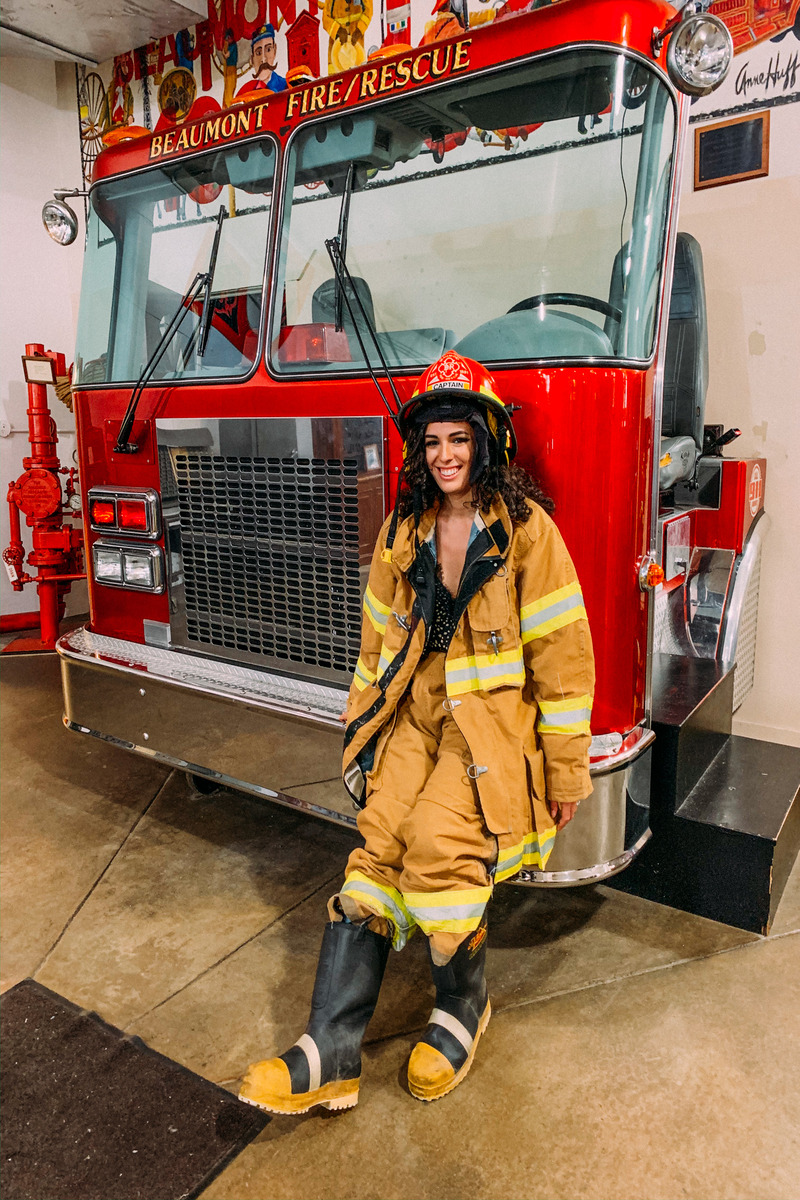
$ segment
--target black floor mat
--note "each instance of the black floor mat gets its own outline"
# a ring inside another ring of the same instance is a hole
[[[196,1197],[269,1121],[267,1115],[147,1047],[140,1039],[127,1035],[28,978],[0,997],[0,1120],[2,1124],[0,1191],[4,1200],[175,1200]]]

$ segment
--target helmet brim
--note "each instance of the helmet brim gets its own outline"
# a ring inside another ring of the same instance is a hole
[[[515,457],[517,450],[517,440],[510,413],[502,401],[472,390],[453,387],[440,387],[416,395],[402,405],[398,413],[398,420],[402,438],[406,441],[412,425],[424,421],[424,413],[419,411],[421,406],[433,405],[438,406],[451,402],[471,405],[491,415],[503,424],[508,434],[508,457],[509,461]]]

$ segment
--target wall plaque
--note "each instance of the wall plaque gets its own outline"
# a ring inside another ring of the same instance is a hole
[[[769,123],[770,113],[768,109],[753,115],[750,114],[695,128],[695,151],[694,184],[695,190],[767,175],[769,168]]]

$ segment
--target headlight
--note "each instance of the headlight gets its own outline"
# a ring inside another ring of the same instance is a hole
[[[148,552],[138,553],[127,549],[123,554],[124,580],[129,585],[150,589],[154,588],[154,561]]]
[[[135,546],[97,541],[92,548],[93,571],[96,582],[108,586],[155,593],[163,593],[165,584],[164,559],[161,546]]]
[[[122,585],[123,580],[121,551],[117,548],[103,546],[96,544],[93,548],[94,574],[96,579],[100,582]]]
[[[64,201],[54,200],[46,203],[42,210],[42,219],[46,229],[51,238],[62,245],[68,245],[75,241],[78,231],[78,220],[74,211]]]
[[[678,89],[692,96],[703,96],[714,90],[726,78],[733,56],[733,44],[731,34],[723,21],[713,14],[699,13],[684,19],[677,27],[669,40],[666,57],[667,70],[672,81]]]

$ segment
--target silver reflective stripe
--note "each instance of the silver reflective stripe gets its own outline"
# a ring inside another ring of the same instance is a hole
[[[321,1077],[321,1062],[318,1048],[313,1040],[308,1034],[304,1033],[295,1044],[304,1052],[308,1061],[309,1071],[309,1091],[315,1091],[320,1087]]]
[[[439,1025],[448,1030],[460,1043],[468,1054],[471,1050],[474,1039],[466,1028],[457,1018],[442,1010],[435,1008],[432,1012],[428,1023]]]
[[[584,601],[581,593],[577,592],[523,619],[521,623],[521,631],[525,633],[573,609],[584,607]]]
[[[546,732],[548,726],[560,726],[576,724],[590,720],[592,708],[583,707],[550,713],[541,712],[538,721],[538,726]]]
[[[524,678],[524,662],[522,652],[518,651],[510,660],[492,664],[482,662],[462,668],[454,669],[446,668],[446,676],[448,684],[470,681],[474,678],[480,681],[487,680],[500,676],[519,674]],[[488,658],[488,656],[475,656],[482,658]],[[513,652],[508,652],[510,656]]]
[[[408,934],[411,928],[407,913],[404,913],[387,890],[361,879],[351,880],[347,879],[342,889],[342,894],[354,893],[356,900],[363,895],[374,897],[380,904],[379,913],[386,916],[393,921],[397,930],[404,935]]]
[[[481,918],[490,894],[487,888],[487,899],[474,903],[458,905],[436,906],[428,907],[408,904],[408,910],[421,927],[428,923],[434,924],[438,922],[463,921],[469,921]]]

